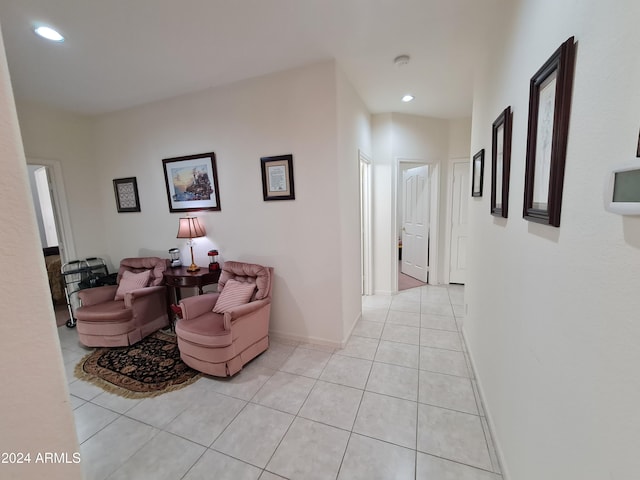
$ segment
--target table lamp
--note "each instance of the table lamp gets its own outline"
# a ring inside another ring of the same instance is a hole
[[[177,238],[188,238],[189,240],[188,245],[190,246],[191,258],[191,265],[186,269],[190,272],[194,272],[200,269],[194,262],[193,249],[193,238],[204,237],[206,233],[204,228],[196,217],[179,218],[179,228]]]

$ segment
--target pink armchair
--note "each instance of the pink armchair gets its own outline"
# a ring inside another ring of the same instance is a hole
[[[232,261],[224,262],[218,285],[218,292],[183,299],[180,303],[182,317],[177,323],[175,328],[182,360],[191,367],[206,374],[224,377],[233,375],[242,369],[245,364],[269,347],[268,337],[273,269],[269,267]],[[218,308],[227,300],[233,285],[238,286],[238,282],[250,296],[248,303],[224,309],[223,313],[214,313],[214,309],[219,302]],[[226,293],[223,289],[230,284]],[[253,290],[247,284],[255,285]]]
[[[140,258],[126,258],[121,261],[117,278],[118,284],[124,285],[121,279],[126,272],[139,273],[149,271],[148,286],[138,287],[125,292],[122,299],[115,299],[118,285],[111,285],[82,290],[78,293],[82,306],[76,310],[78,336],[81,343],[90,347],[98,347],[125,346],[134,344],[155,331],[168,325],[166,288],[163,284],[163,273],[168,267],[168,260],[157,257],[142,257]]]

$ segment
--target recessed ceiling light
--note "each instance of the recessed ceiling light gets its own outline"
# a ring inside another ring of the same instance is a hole
[[[38,35],[48,40],[55,42],[63,42],[64,38],[61,34],[54,29],[48,26],[42,25],[34,28],[34,32]]]
[[[414,100],[414,96],[409,94],[402,96],[402,101],[406,103],[407,102],[412,102],[410,101]]]

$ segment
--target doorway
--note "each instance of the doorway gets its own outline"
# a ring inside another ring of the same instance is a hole
[[[395,226],[396,240],[393,244],[399,246],[394,255],[398,262],[398,268],[391,273],[397,278],[392,279],[392,285],[396,285],[397,291],[422,285],[437,283],[437,267],[438,262],[437,241],[438,197],[438,164],[418,159],[398,158],[396,164]]]
[[[32,197],[47,273],[57,325],[61,326],[67,323],[69,316],[66,297],[64,291],[64,283],[61,272],[63,265],[75,256],[75,248],[72,240],[61,167],[57,161],[27,159],[27,164]]]
[[[75,247],[71,231],[71,225],[64,184],[61,165],[59,161],[55,160],[33,159],[27,158],[27,162],[35,209],[38,220],[41,238],[43,242],[43,247],[58,246],[60,251],[60,256],[63,263],[75,258]],[[57,241],[56,246],[48,243]]]
[[[361,295],[372,295],[372,249],[371,216],[371,161],[369,157],[359,150],[360,178],[360,209],[361,231]]]

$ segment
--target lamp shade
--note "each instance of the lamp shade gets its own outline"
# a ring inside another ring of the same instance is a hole
[[[205,229],[204,228],[196,217],[187,217],[185,218],[180,218],[179,223],[179,229],[176,238],[195,238],[202,237],[206,235]]]

